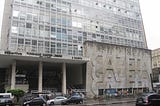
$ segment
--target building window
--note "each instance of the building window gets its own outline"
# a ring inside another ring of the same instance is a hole
[[[39,25],[39,30],[44,30],[44,26],[43,25]]]
[[[12,24],[12,26],[17,27],[18,27],[18,21],[13,21]]]
[[[49,26],[45,26],[45,31],[50,31],[50,27]]]
[[[66,33],[66,29],[62,29],[62,33]]]
[[[36,40],[32,40],[32,45],[37,45],[37,41]]]
[[[25,23],[23,22],[18,22],[19,27],[25,27]]]
[[[116,2],[116,0],[113,0],[113,2]]]
[[[24,44],[24,39],[18,39],[18,44]]]
[[[32,26],[32,24],[30,23],[26,23],[26,28],[31,28]]]
[[[61,34],[61,28],[57,28],[57,32],[60,32]]]
[[[13,17],[14,17],[18,18],[19,14],[19,11],[13,11]]]
[[[31,40],[29,39],[25,39],[25,43],[26,45],[30,45],[31,44]]]
[[[55,27],[51,27],[51,32],[55,32]]]
[[[18,33],[18,28],[16,27],[12,27],[12,33]]]
[[[11,43],[17,43],[17,38],[11,38]]]
[[[31,14],[27,14],[27,19],[28,21],[32,21],[32,15]]]

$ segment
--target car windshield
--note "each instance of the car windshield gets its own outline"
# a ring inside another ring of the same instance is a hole
[[[0,95],[0,98],[10,98],[10,95]]]
[[[64,99],[64,97],[56,97],[56,99]]]

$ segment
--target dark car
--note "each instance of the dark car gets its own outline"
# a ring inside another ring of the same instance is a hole
[[[63,106],[64,105],[71,104],[82,104],[83,102],[83,98],[80,96],[72,96],[67,99],[62,101]]]
[[[32,100],[24,102],[23,105],[24,106],[47,106],[47,104],[46,100],[42,97],[35,97],[37,98],[33,98]]]
[[[137,98],[136,102],[136,106],[160,106],[160,94],[154,93],[145,93],[143,94]]]

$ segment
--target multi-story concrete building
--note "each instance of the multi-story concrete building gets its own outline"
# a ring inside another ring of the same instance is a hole
[[[152,50],[152,64],[153,78],[153,82],[160,82],[160,48],[158,49]]]
[[[152,73],[153,71],[152,78],[154,90],[157,90],[155,91],[160,92],[160,48],[157,49],[153,50],[152,51]]]
[[[88,79],[88,65],[95,60],[89,61],[91,57],[86,52],[88,49],[83,42],[90,41],[103,43],[106,47],[109,44],[116,45],[133,48],[133,49],[138,50],[143,53],[144,48],[147,52],[147,46],[139,4],[139,0],[6,0],[5,5],[3,22],[2,31],[2,51],[0,57],[0,65],[2,68],[5,77],[4,83],[5,81],[4,88],[9,88],[13,89],[18,87],[27,90],[27,89],[31,90],[35,89],[41,91],[44,89],[55,89],[64,93],[66,93],[66,89],[73,88],[77,88],[86,89],[87,87],[89,93],[91,88],[87,85],[86,78],[90,83],[91,79]],[[149,66],[146,70],[148,75],[152,72]],[[147,59],[150,60],[149,53],[145,55]],[[150,77],[147,77],[147,82],[149,82]],[[150,61],[144,64],[149,64],[150,67]],[[150,84],[149,84],[144,87],[150,87]],[[124,89],[129,88],[127,86],[123,87]],[[139,59],[145,62],[145,59]],[[141,89],[145,85],[142,84]],[[135,68],[134,70],[140,70]],[[96,95],[96,93],[91,95]],[[106,89],[107,87],[102,88]]]

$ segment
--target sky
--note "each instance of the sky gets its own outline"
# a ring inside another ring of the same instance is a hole
[[[160,0],[139,0],[140,2],[141,11],[143,20],[144,26],[146,37],[148,48],[152,50],[155,49],[160,48],[160,26],[159,28],[160,22],[160,11],[159,13],[160,7]],[[6,0],[0,0],[0,8],[1,6],[0,11],[0,31],[1,33],[1,28],[2,20],[4,1]]]
[[[152,50],[155,49],[160,48],[160,26],[159,28],[160,24],[160,11],[159,13],[160,7],[160,0],[139,0],[140,2],[141,11],[144,25],[146,36],[148,48]]]

